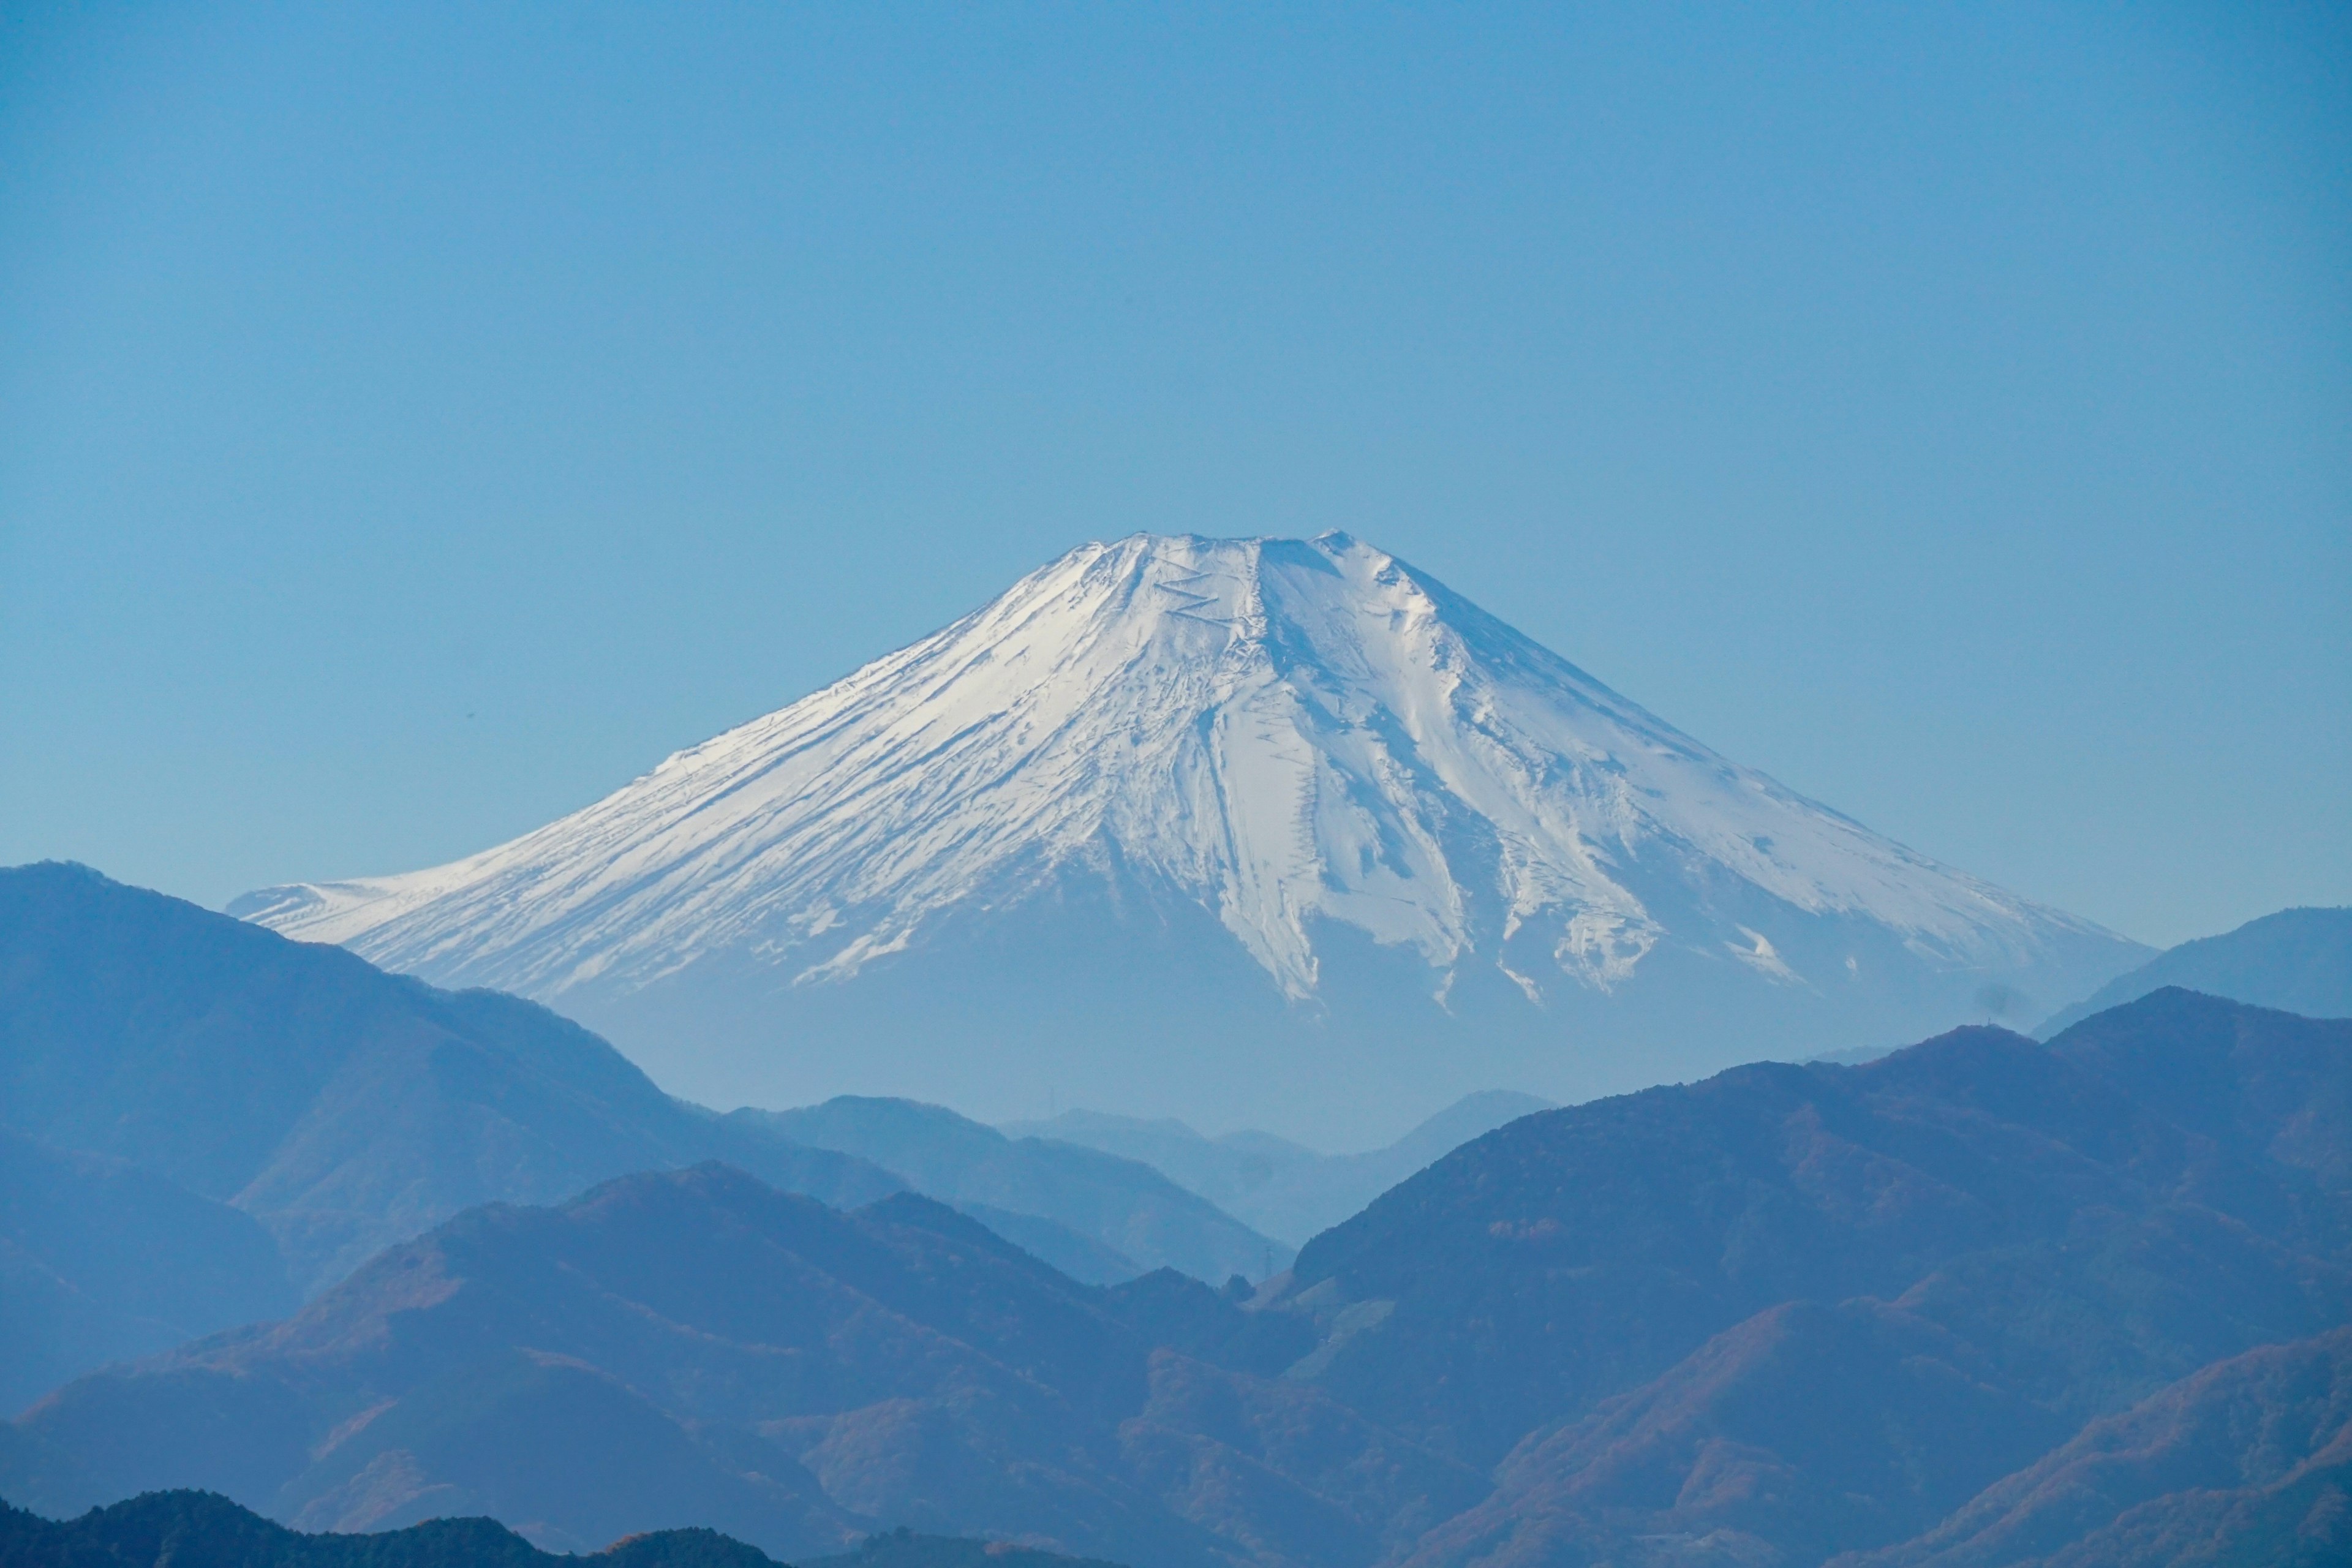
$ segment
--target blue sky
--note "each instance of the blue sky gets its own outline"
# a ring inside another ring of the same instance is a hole
[[[1139,530],[1358,534],[1411,559],[1709,743],[1935,856],[2157,943],[2218,930],[2284,904],[2352,900],[2352,34],[2329,7],[1204,7],[448,6],[37,6],[0,16],[0,861],[63,855],[213,904],[263,882],[406,869],[483,847],[593,799],[675,748],[781,704],[961,614],[1071,543]]]

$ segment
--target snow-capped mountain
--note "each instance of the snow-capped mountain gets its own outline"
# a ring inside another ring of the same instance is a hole
[[[245,897],[233,912],[449,985],[489,985],[537,997],[604,1029],[682,1093],[777,1102],[845,1089],[911,1093],[998,1115],[1032,1111],[1057,1092],[1109,1108],[1277,1120],[1303,1131],[1370,1136],[1462,1090],[1507,1083],[1565,1099],[1769,1053],[1882,1042],[1959,1020],[1992,985],[2052,1002],[2082,993],[2145,955],[2132,943],[1925,858],[1711,751],[1396,559],[1337,532],[1309,542],[1140,536],[1079,547],[956,624],[786,708],[680,753],[587,809],[461,862],[400,876],[275,888]]]

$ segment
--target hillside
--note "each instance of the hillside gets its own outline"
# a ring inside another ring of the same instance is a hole
[[[724,1156],[781,1185],[854,1204],[904,1184],[866,1161],[793,1145],[669,1098],[604,1041],[540,1006],[488,992],[448,993],[381,972],[340,948],[301,943],[75,866],[47,864],[0,870],[0,1122],[54,1147],[123,1160],[256,1217],[275,1237],[296,1283],[307,1290],[330,1283],[383,1246],[484,1201],[552,1202],[619,1173]]]
[[[1288,1276],[1228,1294],[1164,1270],[1109,1289],[1079,1285],[945,1206],[904,1193],[845,1215],[717,1165],[622,1178],[558,1208],[478,1208],[384,1254],[290,1320],[79,1380],[0,1432],[0,1492],[58,1511],[158,1486],[209,1486],[301,1527],[396,1525],[431,1511],[491,1512],[547,1542],[589,1546],[627,1529],[700,1521],[784,1555],[884,1529],[1019,1538],[1137,1564],[1459,1568],[1609,1562],[1814,1564],[1845,1552],[2005,1565],[2026,1538],[2054,1561],[2114,1562],[2113,1541],[2332,1542],[2343,1325],[2352,1321],[2352,1022],[2316,1021],[2170,990],[2089,1019],[2046,1047],[1996,1028],[1964,1028],[1863,1066],[1753,1064],[1702,1082],[1523,1117],[1453,1152],[1306,1247]]]
[[[803,1563],[799,1568],[1118,1568],[1097,1560],[1074,1560],[1054,1553],[1000,1542],[918,1534],[903,1529],[870,1536],[851,1552]]]
[[[904,1171],[861,1158],[837,1107],[820,1150],[755,1110],[720,1116],[667,1096],[602,1040],[537,1005],[488,992],[450,994],[378,971],[341,949],[301,943],[75,867],[47,865],[0,871],[0,1399],[9,1412],[81,1371],[289,1310],[299,1297],[329,1285],[377,1249],[483,1201],[554,1202],[620,1173],[724,1159],[777,1185],[852,1206],[910,1184],[939,1194],[1059,1267],[1105,1283],[1172,1262],[1213,1281],[1285,1266],[1290,1254],[1144,1166],[1086,1150],[1017,1143],[944,1110],[907,1112],[880,1143]]]
[[[1012,1137],[940,1107],[898,1100],[840,1096],[822,1105],[779,1112],[741,1110],[730,1118],[803,1145],[854,1154],[892,1170],[919,1191],[962,1209],[1074,1276],[1093,1283],[1111,1283],[1166,1266],[1214,1284],[1238,1274],[1258,1280],[1288,1265],[1296,1248],[1260,1234],[1146,1163],[1093,1148],[1034,1137]],[[1028,1225],[1024,1216],[1039,1216],[1097,1245],[1092,1253]]]
[[[289,1312],[298,1300],[274,1241],[253,1217],[146,1170],[101,1156],[60,1152],[0,1128],[0,1414],[12,1414],[41,1394],[90,1367],[165,1350],[194,1336]]]
[[[2056,1012],[2036,1029],[2046,1039],[2088,1016],[2170,985],[2308,1016],[2336,1018],[2352,1016],[2352,909],[2303,908],[2279,911],[2218,936],[2195,940],[2164,952],[2142,966],[2116,978],[2081,1002]]]
[[[2212,1361],[2350,1321],[2352,1024],[2320,1023],[2172,991],[2095,1017],[2045,1047],[1997,1029],[1968,1028],[1860,1068],[1753,1065],[1702,1083],[1528,1117],[1452,1154],[1303,1249],[1286,1299],[1323,1327],[1312,1383],[1372,1418],[1496,1475],[1496,1497],[1422,1542],[1415,1563],[1519,1562],[1630,1536],[1724,1536],[1799,1561],[1910,1536],[2087,1419],[2121,1408]]]
[[[1002,1131],[1015,1136],[1076,1144],[1148,1163],[1184,1187],[1293,1247],[1356,1213],[1378,1194],[1454,1149],[1519,1116],[1551,1108],[1548,1100],[1510,1091],[1490,1090],[1466,1097],[1427,1119],[1390,1145],[1357,1153],[1326,1154],[1267,1133],[1247,1131],[1208,1138],[1175,1119],[1144,1119],[1083,1110],[1064,1111],[1051,1119],[1005,1124]]]
[[[206,1487],[305,1529],[384,1529],[449,1512],[484,1512],[514,1523],[542,1546],[583,1550],[635,1531],[699,1522],[793,1558],[838,1551],[875,1525],[1031,1539],[1135,1563],[1221,1563],[1269,1539],[1289,1558],[1340,1568],[1412,1518],[1452,1512],[1484,1489],[1475,1475],[1397,1439],[1277,1374],[1312,1346],[1303,1321],[1248,1315],[1207,1288],[1164,1271],[1111,1291],[1079,1286],[942,1205],[905,1193],[846,1215],[719,1165],[617,1179],[558,1209],[479,1208],[386,1253],[283,1324],[200,1342],[163,1359],[81,1379],[26,1415],[0,1458],[0,1490],[54,1513],[159,1487]],[[1252,1477],[1246,1497],[1198,1492],[1204,1467]]]
[[[2053,1568],[2124,1568],[2148,1563],[2180,1568],[2318,1568],[2352,1560],[2352,1327],[2290,1344],[2263,1347],[2203,1369],[2126,1412],[2101,1419],[2034,1464],[1995,1485],[1936,1530],[1904,1546],[1840,1562],[1840,1568],[2006,1568],[2024,1562],[2049,1563]]]

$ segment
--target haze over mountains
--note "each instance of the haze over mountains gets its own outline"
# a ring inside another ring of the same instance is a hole
[[[2181,943],[2112,981],[2084,1000],[2058,1011],[2036,1029],[2042,1038],[2056,1035],[2084,1017],[2168,986],[2178,986],[2310,1016],[2352,1017],[2352,908],[2298,908],[2274,912],[2224,933]]]
[[[1237,1217],[1294,1247],[1357,1212],[1379,1194],[1462,1144],[1523,1115],[1551,1108],[1549,1101],[1512,1091],[1492,1090],[1467,1096],[1424,1121],[1391,1145],[1358,1153],[1330,1156],[1260,1131],[1243,1131],[1211,1139],[1173,1119],[1145,1120],[1077,1110],[1045,1121],[1007,1124],[1003,1131],[1077,1144],[1149,1163]]]
[[[2352,967],[2341,911],[2299,909],[2156,958],[2060,1019],[2049,1041],[1966,1026],[1861,1065],[1762,1063],[1563,1108],[1518,1090],[1479,1089],[1362,1155],[1097,1109],[992,1127],[920,1097],[862,1096],[720,1113],[674,1097],[582,1025],[501,991],[452,991],[64,864],[0,871],[0,1498],[51,1514],[165,1492],[66,1527],[0,1513],[37,1562],[232,1542],[291,1561],[344,1563],[342,1535],[292,1535],[171,1488],[207,1488],[297,1531],[382,1531],[380,1562],[469,1539],[511,1560],[614,1546],[608,1561],[988,1561],[983,1537],[1148,1568],[2000,1568],[2341,1561],[2352,1532],[2352,1026],[2163,985],[2175,977],[2328,1007]],[[1250,1036],[1245,992],[1193,995],[1190,1057],[1139,1025],[1202,947],[1133,946],[1137,900],[1169,937],[1181,885],[1128,853],[1017,851],[1035,875],[912,919],[897,948],[766,994],[781,1019],[811,996],[896,996],[960,930],[1020,985],[1128,993],[1080,1060],[1203,1079],[1241,1068],[1243,1047],[1297,1050],[1247,1083],[1261,1108],[1319,1050],[1337,1101],[1402,1062],[1391,1105],[1443,1081],[1422,1068],[1446,1047],[1533,1072],[1562,1042],[1521,1026],[1588,1005],[1756,1006],[1682,1032],[1682,1061],[1750,1052],[1750,1016],[1833,1002],[1801,970],[1703,953],[1660,921],[1633,968],[1570,1007],[1518,979],[1477,1003],[1479,900],[1457,867],[1508,847],[1433,785],[1371,795],[1318,752],[1304,820],[1316,845],[1366,822],[1357,892],[1396,843],[1443,848],[1389,889],[1406,906],[1443,879],[1466,913],[1450,981],[1414,940],[1381,944],[1337,896],[1301,919],[1311,992],[1281,1004],[1285,1035]],[[1945,872],[1655,731],[1649,782],[1696,770],[1801,821],[1849,859],[1981,898],[1989,930],[2117,955],[2125,945]],[[1391,710],[1349,710],[1318,674],[1201,720],[1289,754],[1263,702],[1370,776],[1410,773]],[[884,1056],[1016,1070],[1019,1018],[974,1015],[1005,1037],[908,1037],[879,1015],[848,1034]],[[1594,864],[1622,887],[1696,853],[1663,786]],[[1544,713],[1493,679],[1471,703],[1486,767]],[[1914,993],[2021,973],[1909,932]],[[1044,907],[1110,941],[1100,970],[1029,952]],[[1900,909],[1856,898],[1795,912],[1822,931],[1897,930]],[[688,837],[756,795],[774,758],[678,818]],[[1694,1001],[1641,988],[1659,964],[1735,985]],[[1279,971],[1216,923],[1236,973],[1279,997]],[[1347,1019],[1375,1006],[1426,1006],[1389,1042]],[[1318,540],[1312,569],[1349,584],[1363,545]],[[1412,731],[1427,778],[1464,775],[1426,731]],[[629,993],[675,1003],[700,958]],[[1684,913],[1736,903],[1715,864]],[[1372,584],[1437,595],[1390,563]],[[1539,904],[1517,931],[1579,917]],[[425,1527],[456,1513],[514,1526]]]
[[[0,1494],[56,1515],[144,1489],[205,1485],[299,1527],[388,1528],[442,1512],[491,1511],[544,1544],[593,1547],[631,1530],[709,1524],[774,1552],[814,1554],[877,1525],[1008,1535],[1135,1564],[1306,1568],[1577,1563],[1991,1565],[2338,1561],[2352,1546],[2344,1446],[2352,1440],[2352,1021],[2315,1021],[2169,989],[2085,1021],[2045,1046],[1995,1028],[1968,1027],[1863,1067],[1749,1065],[1705,1081],[1522,1117],[1449,1154],[1305,1247],[1294,1270],[1243,1299],[1166,1271],[1108,1289],[1076,1282],[940,1204],[902,1193],[845,1214],[717,1163],[625,1176],[557,1206],[476,1208],[383,1253],[285,1322],[237,1331],[74,1382],[0,1431]]]
[[[1296,1248],[1248,1227],[1200,1193],[1172,1181],[1152,1163],[1110,1150],[1046,1138],[1006,1135],[942,1108],[902,1100],[839,1097],[822,1105],[779,1112],[740,1110],[735,1117],[803,1145],[858,1155],[902,1174],[919,1190],[947,1201],[1073,1276],[1090,1283],[1115,1283],[1164,1265],[1216,1284],[1238,1274],[1259,1279],[1287,1265]],[[1050,1216],[1055,1234],[1038,1227],[1035,1216]],[[1093,1245],[1073,1249],[1066,1238],[1074,1235]]]
[[[49,864],[0,870],[0,1121],[50,1147],[129,1162],[192,1194],[249,1214],[269,1230],[297,1286],[331,1284],[383,1246],[487,1200],[554,1202],[609,1175],[724,1156],[781,1185],[854,1205],[900,1188],[902,1179],[854,1157],[803,1147],[669,1098],[602,1040],[541,1007],[488,992],[452,994],[380,972],[344,951],[292,942],[173,899],[114,883],[82,867]]]
[[[1460,1096],[1507,1083],[1561,1100],[1695,1075],[1742,1059],[1899,1042],[1972,1015],[1988,994],[2046,1011],[2148,956],[2137,944],[1933,862],[1712,752],[1400,561],[1339,533],[1308,542],[1139,536],[1072,551],[963,620],[786,708],[686,752],[583,811],[466,860],[414,874],[265,889],[232,906],[244,917],[446,985],[492,985],[543,1000],[605,1033],[671,1089],[713,1103],[803,1103],[845,1092],[943,1101],[991,1121],[1036,1115],[1052,1101],[1360,1147],[1384,1141]]]
[[[0,1404],[12,1410],[75,1373],[288,1310],[381,1249],[483,1202],[555,1203],[608,1176],[721,1158],[774,1185],[852,1207],[912,1185],[957,1204],[1081,1278],[1108,1282],[1173,1263],[1215,1283],[1286,1264],[1290,1252],[1144,1164],[1086,1148],[1011,1139],[935,1107],[847,1101],[799,1114],[803,1142],[767,1112],[716,1113],[665,1095],[605,1042],[538,1005],[488,992],[444,993],[327,946],[306,945],[72,865],[0,869]],[[900,1170],[858,1156],[860,1147],[888,1155]]]

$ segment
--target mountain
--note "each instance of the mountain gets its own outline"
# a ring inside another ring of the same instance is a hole
[[[2007,1386],[1968,1345],[1912,1314],[1874,1301],[1792,1301],[1770,1308],[1710,1339],[1657,1379],[1519,1443],[1497,1468],[1495,1494],[1424,1537],[1409,1561],[1418,1567],[1610,1560],[1635,1542],[1703,1543],[1697,1562],[1818,1563],[1848,1542],[1899,1537],[1935,1521],[2065,1436],[2070,1424]]]
[[[1207,1138],[1176,1119],[1140,1119],[1085,1110],[1066,1111],[1049,1120],[1004,1124],[1006,1133],[1076,1144],[1143,1162],[1226,1211],[1294,1247],[1357,1212],[1381,1193],[1459,1145],[1523,1115],[1552,1108],[1549,1101],[1511,1091],[1490,1090],[1465,1097],[1386,1147],[1354,1154],[1327,1155],[1265,1132],[1244,1131]]]
[[[866,1161],[797,1146],[670,1098],[602,1040],[540,1006],[488,992],[452,994],[380,972],[341,949],[299,942],[75,866],[47,864],[0,870],[0,1124],[53,1146],[127,1162],[257,1219],[275,1238],[299,1287],[319,1289],[382,1247],[485,1201],[552,1202],[618,1173],[725,1157],[783,1186],[860,1203],[905,1184]]]
[[[1444,1155],[1304,1248],[1286,1277],[1221,1292],[1167,1269],[1109,1289],[1080,1285],[945,1205],[904,1192],[845,1215],[717,1164],[623,1177],[557,1208],[480,1207],[388,1251],[283,1323],[232,1332],[77,1380],[0,1430],[0,1493],[55,1512],[161,1486],[208,1486],[299,1528],[396,1526],[437,1511],[490,1512],[543,1544],[592,1545],[625,1530],[698,1521],[788,1556],[882,1527],[1009,1537],[1154,1568],[1522,1568],[1563,1563],[1816,1565],[1844,1553],[1895,1553],[1883,1563],[2170,1561],[2234,1542],[2211,1561],[2325,1560],[2342,1525],[2343,1332],[2352,1319],[2352,1028],[2169,989],[2087,1020],[2047,1046],[1993,1027],[1965,1027],[1864,1066],[1751,1064],[1705,1081],[1521,1117]]]
[[[1253,1198],[1280,1173],[1318,1164],[1331,1156],[1273,1134],[1247,1129],[1210,1138],[1175,1118],[1145,1118],[1073,1109],[1046,1118],[1006,1121],[999,1127],[1007,1136],[1045,1138],[1140,1161],[1240,1218]]]
[[[1341,1342],[1317,1383],[1363,1411],[1476,1463],[1493,1463],[1541,1422],[1639,1386],[1724,1331],[1787,1300],[1896,1302],[1983,1349],[2045,1366],[2044,1393],[2076,1402],[2139,1394],[2264,1338],[2304,1338],[2352,1313],[2352,1022],[2317,1022],[2170,989],[2088,1020],[2045,1047],[1999,1028],[1969,1026],[1864,1066],[1752,1064],[1704,1081],[1526,1117],[1450,1154],[1304,1247],[1286,1289],[1325,1318],[1354,1310],[1364,1327]]]
[[[291,1309],[288,1280],[307,1293],[332,1283],[374,1251],[483,1201],[553,1202],[618,1173],[723,1158],[780,1186],[856,1205],[909,1185],[934,1192],[1079,1279],[1108,1283],[1171,1263],[1212,1281],[1286,1267],[1291,1253],[1143,1166],[1088,1150],[1016,1142],[943,1110],[879,1104],[796,1113],[822,1147],[793,1140],[781,1120],[746,1110],[724,1117],[669,1097],[600,1038],[537,1005],[488,992],[451,994],[376,970],[344,950],[299,942],[73,866],[0,869],[0,1408],[13,1410],[78,1373]],[[890,1155],[892,1169],[857,1156],[860,1146]]]
[[[12,1412],[68,1378],[100,1364],[160,1352],[197,1335],[290,1311],[298,1300],[271,1237],[247,1213],[200,1196],[158,1174],[102,1156],[60,1152],[0,1128],[0,1412]]]
[[[1085,1282],[1108,1284],[1167,1266],[1213,1284],[1238,1274],[1257,1280],[1288,1266],[1296,1248],[1260,1234],[1144,1163],[1095,1148],[1031,1137],[1013,1138],[943,1108],[902,1100],[840,1097],[818,1106],[781,1112],[740,1110],[731,1117],[798,1144],[856,1155],[898,1173],[918,1191],[950,1203]],[[1064,1236],[1034,1226],[1031,1216],[1040,1216]]]
[[[2262,917],[2222,935],[2192,941],[2164,952],[2146,964],[2109,982],[2084,1001],[2057,1012],[2036,1029],[2046,1039],[2088,1016],[2170,985],[2314,1017],[2352,1017],[2352,908],[2299,908]]]
[[[1564,1101],[1700,1074],[1736,1061],[1904,1040],[1979,1012],[1979,997],[2083,995],[2148,950],[1929,860],[1714,752],[1398,559],[1336,532],[1310,542],[1139,536],[1076,548],[962,620],[788,707],[682,752],[593,805],[512,842],[429,871],[257,890],[231,911],[445,985],[495,986],[549,1003],[600,1030],[675,1090],[713,1103],[803,1104],[844,1091],[948,1101],[993,1122],[1055,1100],[1343,1144],[1386,1139],[1463,1093],[1510,1081]]]
[[[359,1536],[305,1534],[285,1529],[216,1494],[184,1490],[144,1494],[64,1522],[47,1520],[0,1501],[0,1563],[12,1568],[549,1568],[584,1562],[599,1568],[774,1568],[767,1555],[709,1530],[683,1529],[636,1535],[582,1558],[545,1553],[488,1519],[439,1519],[382,1534]],[[947,1568],[958,1559],[943,1555],[908,1558],[906,1568]]]
[[[1285,1562],[1342,1568],[1398,1527],[1454,1511],[1484,1491],[1479,1478],[1276,1375],[1312,1347],[1310,1325],[1294,1317],[1245,1313],[1226,1297],[1167,1270],[1108,1290],[1077,1285],[945,1205],[903,1193],[846,1215],[714,1164],[616,1179],[558,1208],[480,1207],[383,1255],[284,1323],[234,1332],[71,1384],[0,1432],[0,1491],[51,1512],[163,1486],[213,1489],[300,1529],[382,1530],[450,1512],[488,1512],[547,1547],[588,1548],[629,1531],[698,1522],[794,1559],[841,1548],[876,1525],[1008,1536],[1144,1565]]]
[[[2352,1327],[2290,1344],[2263,1347],[2201,1370],[2126,1412],[2101,1419],[2041,1460],[1988,1489],[1934,1531],[1902,1546],[1841,1562],[1841,1568],[2123,1568],[2160,1563],[2177,1568],[2321,1568],[2352,1560]]]
[[[1751,1065],[1703,1082],[1526,1117],[1454,1152],[1307,1246],[1275,1296],[1316,1318],[1322,1345],[1291,1373],[1389,1428],[1494,1474],[1495,1494],[1421,1539],[1414,1568],[1600,1560],[1641,1542],[1711,1542],[1709,1561],[1804,1563],[1907,1540],[2071,1432],[2219,1359],[2333,1331],[2352,1318],[2352,1026],[2308,1020],[2172,990],[2096,1016],[2046,1047],[1999,1029],[1969,1027],[1862,1067]]]

